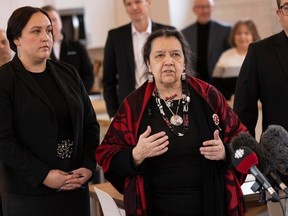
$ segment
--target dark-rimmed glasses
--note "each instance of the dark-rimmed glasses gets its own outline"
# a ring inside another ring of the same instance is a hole
[[[288,5],[286,2],[285,4],[279,7],[279,9],[283,15],[288,16]]]

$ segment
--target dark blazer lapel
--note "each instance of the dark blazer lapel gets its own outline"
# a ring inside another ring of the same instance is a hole
[[[283,69],[282,71],[287,79],[288,81],[288,67],[287,63],[288,59],[288,41],[287,36],[286,36],[284,31],[283,31],[279,33],[277,38],[276,41],[277,45],[276,49],[276,53],[280,61],[280,63]]]
[[[152,32],[156,31],[157,30],[161,29],[161,26],[158,24],[154,22],[151,23],[152,28]]]
[[[33,79],[23,65],[19,58],[15,56],[12,61],[13,68],[14,68],[16,72],[15,72],[27,87],[45,103],[52,111],[54,114],[54,110],[50,102],[42,90]]]
[[[126,26],[126,30],[125,28],[124,34],[125,34],[123,38],[125,39],[124,43],[123,43],[126,48],[126,52],[122,54],[125,55],[127,55],[127,59],[129,59],[129,62],[132,70],[126,70],[133,73],[130,75],[133,77],[135,77],[135,62],[133,46],[132,31],[132,23],[131,23],[127,25]]]
[[[214,22],[212,20],[210,23],[209,37],[208,40],[208,49],[207,53],[208,57],[211,56],[211,51],[212,53],[214,49],[214,45],[216,42],[215,40],[218,35],[217,30],[217,29]],[[213,35],[211,34],[213,31]],[[208,61],[209,63],[209,60]]]

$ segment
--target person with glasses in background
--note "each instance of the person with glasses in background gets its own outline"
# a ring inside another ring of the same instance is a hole
[[[182,32],[190,45],[192,52],[195,57],[194,61],[193,68],[198,74],[199,78],[209,83],[210,83],[212,74],[215,66],[221,54],[230,47],[229,40],[231,26],[225,25],[210,19],[214,5],[214,0],[195,0],[193,6],[193,11],[197,17],[197,21],[191,25],[182,30]]]
[[[257,103],[259,99],[262,104],[263,120],[262,129],[263,131],[267,129],[268,125],[273,124],[279,124],[288,130],[288,117],[287,113],[288,101],[288,97],[282,97],[288,93],[288,66],[287,62],[288,58],[288,0],[276,0],[278,7],[276,13],[278,15],[279,21],[283,29],[281,32],[259,41],[250,44],[248,50],[246,57],[241,68],[239,76],[237,81],[235,93],[234,108],[241,120],[248,128],[251,134],[255,136],[255,128],[258,116],[258,108]]]

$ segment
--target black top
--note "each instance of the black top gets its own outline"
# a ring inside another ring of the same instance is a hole
[[[46,93],[43,86],[33,79],[31,73],[27,72],[19,58],[15,55],[11,61],[0,68],[0,111],[1,115],[0,134],[0,150],[1,165],[0,176],[5,189],[2,194],[3,214],[11,216],[25,215],[34,216],[58,216],[67,215],[76,216],[80,215],[85,216],[90,215],[89,204],[89,193],[87,184],[83,185],[87,189],[59,192],[42,184],[51,169],[61,169],[56,152],[58,140],[58,121],[55,105],[60,100],[60,106],[69,113],[75,148],[72,156],[71,163],[74,169],[82,167],[95,171],[95,150],[99,143],[99,125],[89,98],[79,77],[76,70],[70,65],[48,60],[46,64],[52,79],[43,83],[52,89],[51,96],[59,98],[52,102],[53,98]]]
[[[59,143],[64,140],[73,140],[73,133],[72,122],[69,109],[68,110],[68,105],[64,97],[56,83],[53,79],[51,75],[48,70],[43,71],[45,72],[39,73],[30,73],[34,80],[35,80],[46,96],[54,109],[57,119],[58,144]],[[69,172],[72,169],[71,164],[71,159],[58,159],[59,168]],[[55,153],[56,155],[56,148]]]
[[[155,101],[155,97],[151,97],[150,107],[151,111],[150,125],[153,130],[153,134],[161,131],[165,131],[169,137],[168,151],[161,156],[150,158],[148,163],[150,184],[151,188],[151,199],[153,215],[163,215],[167,216],[186,215],[203,215],[204,207],[203,178],[202,169],[203,161],[199,149],[201,144],[201,140],[199,136],[199,132],[196,126],[196,122],[194,113],[190,102],[189,107],[189,126],[187,134],[182,137],[179,137],[172,133],[162,118]],[[166,115],[169,120],[172,115],[162,99],[161,101]],[[175,100],[171,109],[175,114],[178,104],[178,100]],[[178,113],[182,118],[183,108],[183,104],[181,102]],[[183,124],[182,126],[176,127],[179,132],[182,132]]]
[[[211,81],[210,80],[210,76],[208,70],[208,66],[207,61],[208,61],[207,57],[208,47],[208,43],[210,28],[210,22],[206,23],[208,24],[203,24],[197,23],[197,45],[198,43],[197,50],[197,57],[196,70],[199,74],[201,79],[207,82]]]

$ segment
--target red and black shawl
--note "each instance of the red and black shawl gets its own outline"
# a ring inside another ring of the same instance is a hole
[[[115,154],[122,150],[129,148],[136,145],[138,140],[138,131],[144,111],[153,92],[155,84],[146,82],[146,83],[129,95],[121,105],[110,126],[101,144],[98,148],[96,154],[97,161],[104,171],[106,179],[111,182],[118,191],[124,194],[124,200],[125,210],[127,215],[133,215],[142,216],[147,215],[147,203],[144,185],[144,178],[140,175],[128,177],[124,179],[109,172],[109,168],[111,160]],[[247,132],[246,128],[239,120],[231,108],[226,102],[225,98],[212,86],[196,78],[188,77],[187,82],[207,103],[213,112],[219,116],[223,135],[222,140],[225,145],[229,144],[232,138],[241,132]],[[232,168],[227,170],[225,177],[226,196],[227,208],[227,215],[232,216],[240,216],[244,215],[243,195],[240,186],[245,179],[245,176],[240,174]]]

